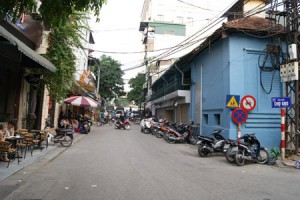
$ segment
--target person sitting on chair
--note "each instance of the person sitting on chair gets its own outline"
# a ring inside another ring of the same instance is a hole
[[[79,125],[79,124],[78,120],[74,119],[72,119],[71,124],[72,122],[72,127],[73,129],[77,129]]]
[[[61,129],[62,128],[67,128],[69,124],[68,119],[67,121],[66,117],[63,117],[60,122]]]
[[[0,142],[5,141],[5,139],[4,128],[2,124],[0,124]],[[5,162],[8,162],[9,161],[7,153],[3,153],[2,157],[0,159]]]
[[[13,136],[15,135],[14,130],[14,122],[15,121],[11,120],[9,122],[8,120],[6,131],[6,137]]]

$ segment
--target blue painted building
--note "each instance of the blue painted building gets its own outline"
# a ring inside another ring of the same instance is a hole
[[[164,108],[173,109],[173,121],[182,122],[181,112],[187,114],[186,121],[192,121],[200,126],[201,134],[206,135],[215,129],[221,128],[225,129],[224,134],[225,138],[237,139],[237,124],[233,122],[231,117],[233,108],[227,107],[227,95],[239,95],[241,100],[245,95],[252,95],[256,100],[256,106],[252,111],[248,112],[248,119],[241,126],[242,135],[245,133],[255,133],[263,146],[270,148],[275,147],[279,147],[281,138],[280,122],[280,109],[272,108],[271,97],[281,97],[283,93],[283,89],[280,80],[279,66],[283,56],[281,49],[286,49],[279,40],[274,40],[272,36],[281,34],[282,27],[278,26],[270,26],[269,20],[256,17],[235,20],[225,23],[221,28],[216,31],[203,43],[193,51],[177,60],[165,74],[153,84],[152,88],[153,94],[151,99],[158,113],[162,116]],[[166,90],[172,80],[178,83],[177,88],[168,92],[158,95],[158,91]],[[182,91],[187,91],[186,96],[180,95]]]

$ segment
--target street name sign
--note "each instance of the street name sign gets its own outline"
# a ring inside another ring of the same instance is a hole
[[[271,98],[272,104],[272,108],[287,108],[291,106],[290,97],[273,97]]]

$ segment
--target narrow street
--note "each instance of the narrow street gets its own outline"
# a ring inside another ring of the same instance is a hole
[[[112,200],[116,199],[133,200],[143,200],[153,199],[162,200],[187,199],[191,200],[206,199],[221,199],[266,200],[299,199],[300,193],[299,187],[300,179],[300,170],[266,165],[250,164],[240,167],[228,163],[223,155],[217,155],[207,158],[200,158],[197,153],[197,147],[186,144],[169,144],[155,136],[142,134],[138,125],[132,125],[132,130],[117,130],[112,126],[106,125],[102,127],[94,127],[90,135],[85,135],[71,147],[57,156],[50,159],[46,164],[42,165],[37,161],[1,182],[1,186],[14,189],[10,195],[6,196],[5,200],[22,200],[26,199],[53,200]]]

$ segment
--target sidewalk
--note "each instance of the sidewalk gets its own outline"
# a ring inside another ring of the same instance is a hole
[[[34,149],[32,157],[28,151],[25,159],[20,159],[21,162],[18,164],[17,158],[15,161],[11,162],[10,163],[9,167],[7,169],[7,163],[5,162],[0,162],[0,181],[1,181],[13,174],[17,172],[36,161],[41,161],[44,157],[45,159],[45,155],[52,155],[46,159],[50,160],[54,158],[58,155],[67,149],[66,147],[62,147],[59,143],[54,145],[49,145],[47,149],[45,148],[41,151],[38,149]],[[74,133],[74,139],[73,144],[80,140],[84,135],[85,134]]]
[[[300,160],[300,156],[297,156],[295,155],[287,159],[283,160],[278,160],[276,161],[276,165],[279,167],[290,167],[294,168],[297,160]]]

